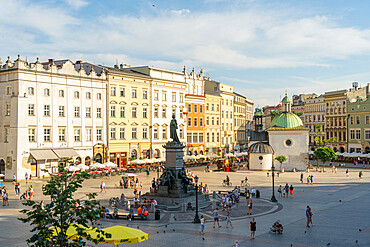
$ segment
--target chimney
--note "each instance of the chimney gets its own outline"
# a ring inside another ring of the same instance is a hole
[[[352,88],[353,87],[356,92],[358,88],[358,82],[353,82],[352,84]]]
[[[116,64],[115,66],[114,64],[114,68],[117,69],[120,67]]]
[[[50,64],[54,63],[54,59],[49,59],[49,63],[52,63]]]
[[[82,60],[78,60],[77,62],[76,60],[76,64],[81,64],[82,62]]]

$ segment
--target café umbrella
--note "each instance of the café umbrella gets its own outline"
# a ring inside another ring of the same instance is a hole
[[[129,243],[136,243],[148,240],[148,233],[146,233],[140,230],[122,226],[118,225],[114,225],[116,226],[109,227],[101,230],[105,233],[103,237],[103,240],[99,240],[100,243],[112,244],[117,245]],[[98,234],[97,232],[90,233],[89,231],[92,238],[96,238]]]

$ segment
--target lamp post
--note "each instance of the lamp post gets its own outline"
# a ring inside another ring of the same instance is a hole
[[[271,166],[272,174],[272,193],[271,202],[277,202],[277,199],[275,198],[274,187],[274,175],[275,177],[274,170],[275,172],[274,162],[272,162],[272,168]]]
[[[198,213],[198,179],[199,179],[196,175],[194,178],[195,183],[196,197],[196,211],[195,216],[193,220],[193,223],[200,223],[200,219]]]

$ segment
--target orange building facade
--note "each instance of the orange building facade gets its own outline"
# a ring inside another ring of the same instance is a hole
[[[187,132],[187,155],[195,155],[204,154],[205,148],[205,140],[204,136],[205,122],[205,107],[204,103],[205,97],[203,96],[186,95],[186,116],[187,122],[186,120]]]

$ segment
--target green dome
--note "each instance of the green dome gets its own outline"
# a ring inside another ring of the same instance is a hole
[[[303,126],[302,120],[301,120],[299,116],[293,113],[287,112],[285,112],[280,114],[273,119],[271,123],[271,127],[291,128],[300,127],[298,126]]]
[[[281,102],[291,102],[290,98],[287,96],[285,96],[282,100]]]

